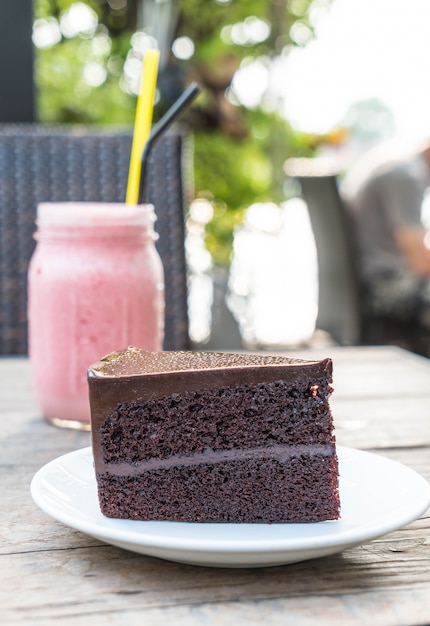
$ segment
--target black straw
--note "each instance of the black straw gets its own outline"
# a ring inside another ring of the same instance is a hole
[[[141,158],[141,169],[139,185],[138,200],[139,205],[145,203],[145,187],[147,166],[149,155],[153,147],[161,138],[174,121],[186,110],[201,91],[201,87],[197,83],[193,82],[175,102],[163,116],[154,126],[144,147]]]

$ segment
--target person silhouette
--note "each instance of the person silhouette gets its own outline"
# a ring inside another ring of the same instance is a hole
[[[430,141],[425,141],[413,150],[396,150],[392,143],[389,151],[380,148],[366,155],[347,173],[341,186],[341,193],[350,212],[358,243],[359,264],[366,295],[366,305],[370,313],[390,316],[405,321],[415,319],[430,330],[430,249],[426,244],[427,230],[424,221],[425,194],[430,187]]]

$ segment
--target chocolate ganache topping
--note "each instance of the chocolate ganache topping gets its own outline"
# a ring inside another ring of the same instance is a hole
[[[137,376],[173,372],[183,372],[191,370],[213,370],[218,371],[222,369],[241,368],[270,368],[279,367],[291,369],[295,366],[299,368],[313,364],[325,364],[331,360],[327,359],[323,361],[296,359],[280,356],[240,353],[209,352],[175,351],[150,352],[133,347],[128,347],[127,349],[106,355],[97,363],[91,366],[89,371],[91,376],[102,377]]]
[[[233,353],[178,351],[151,352],[131,347],[124,350],[111,353],[89,368],[88,377],[92,415],[92,423],[99,420],[117,404],[120,392],[131,400],[142,401],[175,393],[213,389],[223,386],[231,386],[281,380],[291,382],[308,380],[310,376],[317,379],[322,377],[332,379],[332,362],[330,358],[310,361],[279,356]]]
[[[149,352],[134,347],[106,355],[98,362],[90,366],[88,374],[92,420],[92,428],[98,428],[106,415],[116,407],[121,396],[139,402],[186,391],[196,391],[243,384],[255,384],[280,380],[291,382],[328,377],[331,383],[332,369],[332,361],[328,358],[321,360],[302,360],[279,356],[232,353],[180,351]]]

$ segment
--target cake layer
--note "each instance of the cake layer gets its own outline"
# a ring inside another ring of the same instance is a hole
[[[214,390],[203,390],[170,395],[142,402],[122,402],[105,418],[100,428],[100,438],[104,462],[128,461],[132,463],[138,459],[165,458],[180,454],[186,455],[201,452],[207,448],[214,450],[244,449],[277,444],[312,444],[333,442],[331,419],[327,419],[327,399],[330,394],[327,382],[322,379],[313,379],[312,384],[307,381],[298,381],[293,387],[284,381],[254,385],[241,385]]]
[[[107,473],[98,476],[100,506],[104,515],[116,518],[142,520],[160,520],[185,522],[256,523],[316,522],[337,519],[339,514],[339,498],[337,492],[337,460],[334,452],[331,456],[302,453],[282,461],[264,456],[263,458],[239,459],[207,464],[178,466],[150,470],[136,476],[117,476]]]
[[[244,385],[251,389],[255,385],[283,382],[286,387],[278,392],[275,402],[281,401],[291,407],[286,418],[298,426],[300,418],[308,422],[315,420],[321,424],[314,427],[323,432],[323,409],[331,392],[332,363],[330,359],[318,361],[308,361],[268,355],[235,354],[204,352],[148,352],[133,348],[105,356],[100,362],[91,366],[88,373],[93,447],[96,465],[103,458],[101,439],[106,432],[104,440],[105,451],[113,460],[115,446],[124,450],[131,448],[125,440],[124,432],[130,437],[135,428],[140,431],[147,426],[140,424],[142,415],[137,419],[132,432],[128,426],[115,433],[115,422],[122,422],[121,413],[127,414],[126,408],[120,409],[121,402],[138,407],[154,400],[170,418],[175,411],[174,405],[168,410],[162,398],[170,398],[174,402],[182,403],[182,408],[176,410],[181,420],[185,420],[184,403],[188,403],[190,411],[199,413],[199,422],[202,415],[208,421],[206,410],[212,410],[206,396],[202,403],[189,394],[209,394],[213,391],[218,394],[220,389]],[[241,426],[246,429],[259,422],[254,414],[257,399],[252,399],[252,390],[247,399],[237,398],[240,414],[249,419]],[[307,395],[305,400],[312,408],[306,420],[305,411],[301,411],[301,418],[294,414],[293,399],[298,391]],[[221,418],[227,429],[232,410],[226,416],[220,405],[221,401],[219,395],[212,399],[216,415]],[[148,433],[147,445],[150,445],[156,419],[153,424],[147,423]],[[157,445],[152,445],[152,454],[167,454]],[[166,437],[169,438],[169,432],[161,425]],[[328,429],[332,428],[331,416],[328,421]],[[170,441],[174,451],[178,443]],[[261,406],[265,399],[260,398],[257,403]],[[180,445],[187,444],[182,435]],[[267,421],[268,430],[273,430],[272,425]],[[209,440],[199,445],[209,446]],[[123,458],[126,452],[120,451],[119,455]],[[125,421],[130,425],[130,415]],[[113,445],[107,443],[110,436]],[[265,411],[271,402],[266,402]],[[164,446],[169,449],[169,441]],[[184,429],[186,436],[191,434]],[[257,445],[251,441],[249,445]]]

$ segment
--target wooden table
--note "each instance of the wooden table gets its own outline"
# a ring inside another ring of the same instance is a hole
[[[107,545],[60,524],[39,510],[31,499],[29,488],[32,477],[41,466],[60,455],[90,445],[89,433],[57,429],[42,419],[30,392],[27,359],[2,358],[0,362],[1,443],[0,625],[44,624],[159,626],[174,622],[176,626],[273,625],[355,624],[377,626],[430,624],[430,526],[428,514],[406,527],[367,544],[334,556],[285,566],[260,569],[215,569],[183,565],[135,554]],[[306,352],[307,356],[332,356],[335,370],[332,403],[339,444],[375,451],[411,467],[430,480],[430,361],[395,348],[333,348]]]

